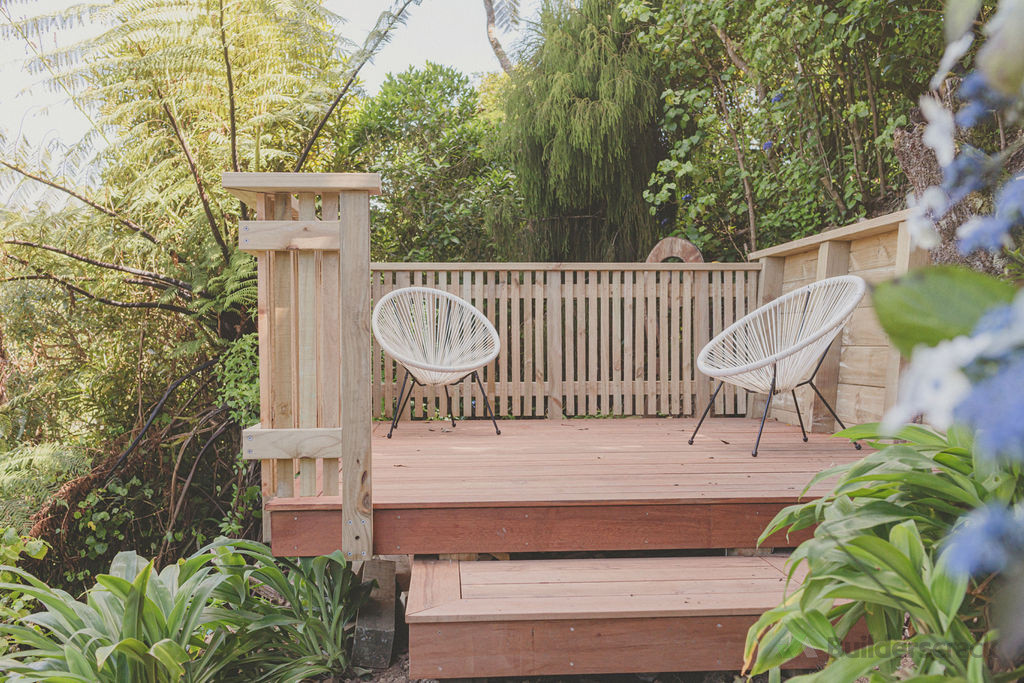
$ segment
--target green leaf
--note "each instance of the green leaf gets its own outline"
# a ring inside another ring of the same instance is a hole
[[[165,638],[154,644],[149,650],[149,654],[161,662],[163,666],[169,674],[176,678],[183,676],[185,671],[183,664],[189,660],[189,655],[187,651],[178,644],[171,640]]]
[[[1017,291],[1011,284],[977,272],[957,267],[941,266],[920,269],[898,279],[876,285],[872,296],[877,318],[892,342],[904,356],[909,356],[916,345],[934,346],[942,341],[970,333],[981,316],[992,307],[1010,302]]]

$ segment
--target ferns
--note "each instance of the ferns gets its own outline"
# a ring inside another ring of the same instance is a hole
[[[44,443],[37,445],[24,445],[0,455],[0,527],[12,527],[25,534],[31,527],[31,517],[63,482],[89,472],[91,459],[83,452],[61,443]]]

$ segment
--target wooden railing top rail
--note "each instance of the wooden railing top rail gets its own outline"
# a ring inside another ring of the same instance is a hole
[[[421,262],[372,262],[371,270],[380,272],[391,271],[429,271],[433,270],[454,271],[523,271],[529,270],[554,272],[577,271],[616,271],[620,270],[641,271],[759,271],[762,266],[758,263],[644,263],[622,262],[614,263],[576,262],[477,262],[455,263]]]
[[[379,173],[328,173],[224,172],[222,176],[222,187],[237,196],[239,192],[272,194],[277,193],[318,193],[322,191],[366,191],[373,195],[381,193],[381,178]]]
[[[892,231],[898,227],[899,223],[906,221],[909,215],[909,210],[903,210],[820,233],[772,247],[752,252],[748,255],[748,259],[753,261],[767,257],[781,257],[810,250],[825,242],[834,241],[849,241],[873,235]]]

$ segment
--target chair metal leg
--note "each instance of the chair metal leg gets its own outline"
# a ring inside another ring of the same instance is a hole
[[[828,410],[836,422],[840,425],[841,429],[846,429],[845,425],[825,398],[813,382],[809,380],[808,383]],[[853,441],[853,445],[857,450],[861,450],[862,446],[857,441]]]
[[[408,369],[406,369],[399,396],[396,402],[391,425],[386,438],[392,438],[392,432],[396,429],[402,413],[404,409],[403,397],[407,399],[405,395],[406,386],[410,376]],[[409,392],[411,394],[412,387],[410,385]]]
[[[495,415],[491,407],[490,402],[478,373],[475,370],[472,374],[480,389],[482,399],[484,403],[485,414],[491,418],[497,435],[501,434],[497,424]]]
[[[808,437],[805,428],[794,388],[791,392],[800,427],[802,432],[802,437],[804,442],[808,442]]]
[[[451,421],[453,429],[456,425],[456,424],[452,409],[452,402],[449,391],[448,385],[444,385],[444,389],[447,401],[447,405],[448,415]]]
[[[718,394],[720,391],[724,383],[724,382],[720,380],[708,403],[700,419],[688,441],[688,445],[693,445],[694,439],[703,423],[710,411]]]
[[[758,434],[752,454],[753,457],[757,457],[758,449],[767,415],[770,409],[771,403],[775,392],[776,376],[776,367],[773,365],[773,375],[768,396],[760,425]]]

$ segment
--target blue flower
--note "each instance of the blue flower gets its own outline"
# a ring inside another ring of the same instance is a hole
[[[959,126],[967,128],[973,127],[993,112],[1002,110],[1013,104],[1013,99],[990,87],[985,77],[981,72],[975,71],[964,78],[957,94],[964,104],[957,113],[956,122]]]
[[[688,201],[692,199],[692,195],[688,193],[682,197],[682,201]]]
[[[962,254],[967,254],[977,249],[985,249],[996,251],[1009,244],[1009,232],[1024,223],[1024,178],[1016,178],[1006,183],[997,193],[995,201],[995,213],[989,216],[972,218],[961,226],[957,232],[959,239],[958,247]]]
[[[992,308],[982,315],[976,324],[972,332],[972,337],[985,333],[995,333],[1007,330],[1013,323],[1015,319],[1015,310],[1013,305],[1009,304],[1003,304]]]
[[[771,99],[771,103],[776,103],[780,102],[783,98],[784,96],[782,92],[779,92],[774,95]]]
[[[773,141],[765,141],[762,146],[762,150],[767,152],[768,151],[773,147]]]
[[[984,572],[1001,571],[1015,556],[1024,552],[1024,517],[1019,509],[1015,513],[1003,507],[988,506],[973,510],[960,521],[946,541],[942,556],[953,573],[960,575],[972,575]]]
[[[941,187],[948,194],[950,205],[956,204],[969,194],[984,189],[996,181],[1001,170],[1000,160],[989,156],[977,148],[965,144],[952,162],[943,168],[943,182]]]
[[[1024,353],[1018,351],[997,364],[994,371],[989,370],[985,377],[974,383],[966,397],[955,407],[954,416],[956,420],[969,426],[975,431],[975,448],[979,455],[994,458],[1024,461],[1024,390]]]

